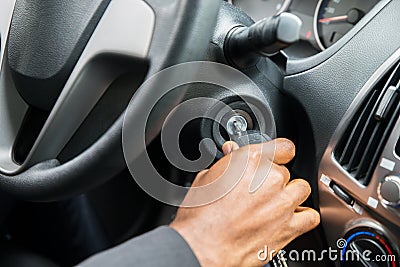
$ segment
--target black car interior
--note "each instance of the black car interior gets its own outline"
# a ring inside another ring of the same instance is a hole
[[[295,262],[288,260],[287,266],[400,266],[400,13],[400,0],[51,0],[1,0],[0,12],[0,266],[74,266],[91,256],[173,220],[177,208],[152,199],[133,179],[124,156],[122,141],[124,120],[134,124],[143,115],[141,107],[157,88],[142,88],[143,81],[162,70],[181,63],[196,61],[208,61],[227,65],[244,73],[260,90],[256,92],[250,83],[237,84],[234,92],[217,85],[196,82],[165,95],[152,111],[144,132],[134,132],[135,142],[145,141],[145,152],[139,144],[131,147],[138,159],[146,154],[161,175],[175,184],[189,186],[197,173],[181,170],[169,161],[162,147],[161,129],[169,113],[182,101],[203,97],[221,101],[233,109],[249,130],[267,135],[273,124],[276,129],[273,137],[284,137],[294,141],[297,151],[295,159],[288,165],[293,178],[303,177],[312,185],[312,194],[305,204],[318,210],[321,215],[321,226],[292,242],[287,249],[324,251],[329,248],[340,249],[343,254],[350,248],[360,253],[370,249],[374,254],[393,255],[396,261],[356,262],[326,259],[316,262],[305,259]],[[230,133],[208,118],[198,118],[185,125],[179,135],[180,152],[188,159],[195,160],[204,152],[212,155],[214,162],[222,157],[222,144],[230,139]],[[213,107],[209,105],[189,107],[206,116]],[[199,145],[203,139],[213,140],[200,151]],[[337,240],[346,240],[346,246],[340,247]],[[272,111],[274,122],[264,110]],[[217,113],[222,117],[231,115]]]

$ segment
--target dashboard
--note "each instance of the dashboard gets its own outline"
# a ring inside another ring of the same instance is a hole
[[[302,138],[313,136],[308,145],[299,146],[297,161],[292,169],[297,177],[307,177],[305,166],[314,159],[318,167],[317,182],[313,189],[318,189],[318,196],[314,198],[320,210],[325,237],[330,248],[339,249],[342,256],[353,250],[358,256],[367,250],[392,260],[384,261],[375,260],[363,262],[336,260],[335,266],[357,266],[396,267],[400,266],[400,164],[400,104],[400,40],[398,18],[400,7],[400,1],[382,0],[296,0],[289,1],[277,0],[233,0],[229,2],[241,9],[255,21],[283,12],[289,12],[298,16],[303,21],[300,42],[283,51],[289,57],[286,65],[282,91],[300,102],[309,120],[311,131],[301,134]],[[300,133],[305,125],[299,123]],[[295,121],[302,121],[301,114]],[[309,153],[309,159],[303,159]],[[309,149],[315,146],[316,150]]]
[[[301,19],[303,23],[301,31],[301,42],[284,51],[292,58],[302,58],[314,55],[324,50],[334,44],[346,34],[350,30],[380,1],[378,0],[227,0],[232,4],[240,8],[250,16],[255,21],[284,12],[289,12],[296,15]]]

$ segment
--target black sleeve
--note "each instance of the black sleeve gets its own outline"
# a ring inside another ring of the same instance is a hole
[[[132,267],[136,266],[145,267],[171,267],[175,266],[190,267],[198,267],[200,265],[192,250],[180,234],[170,227],[162,226],[150,232],[130,240],[116,247],[104,252],[98,254],[92,257],[77,266],[84,267]]]

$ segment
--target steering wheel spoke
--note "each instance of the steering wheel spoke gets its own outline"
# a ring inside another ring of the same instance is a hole
[[[82,54],[55,105],[27,160],[27,167],[42,161],[56,158],[61,151],[111,84],[117,78],[135,67],[135,61],[147,58],[153,32],[155,17],[151,8],[144,1],[121,0],[112,0]]]
[[[145,2],[132,0],[114,0],[110,2],[67,81],[45,124],[24,163],[20,167],[12,161],[12,153],[4,153],[5,157],[0,162],[0,167],[3,172],[10,174],[23,171],[33,165],[46,160],[55,159],[114,80],[134,67],[134,61],[143,60],[147,57],[151,42],[155,20],[154,12]],[[15,128],[17,124],[21,124],[24,111],[28,108],[22,104],[18,95],[14,95],[12,100],[20,102],[18,112],[12,110],[13,117],[17,112],[19,120],[12,123],[3,123],[7,118],[3,118],[2,125],[12,125],[7,143],[9,152],[12,148],[12,142],[18,132]],[[2,91],[15,92],[15,88],[11,88],[12,84],[9,73],[5,72],[0,84]],[[2,100],[10,101],[3,96]]]

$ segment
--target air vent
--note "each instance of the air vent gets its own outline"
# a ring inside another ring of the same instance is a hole
[[[400,82],[400,62],[385,75],[382,79],[369,93],[365,98],[344,132],[344,134],[340,139],[334,151],[334,156],[338,163],[355,179],[363,185],[368,185],[389,136],[399,115],[400,105],[399,106],[400,96],[399,92]]]

